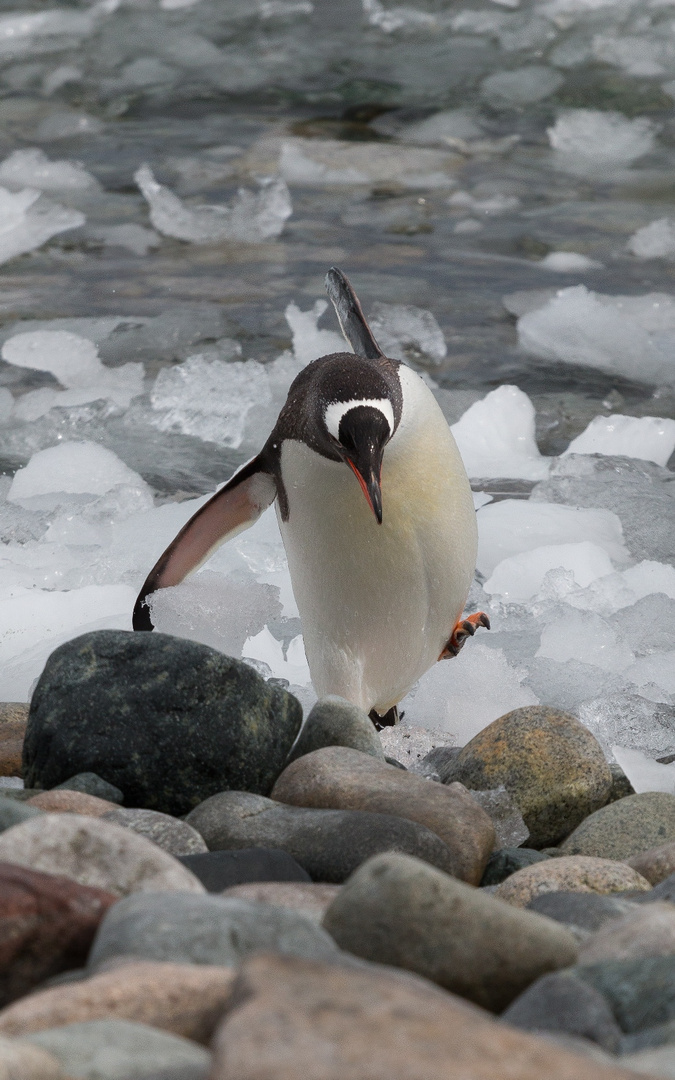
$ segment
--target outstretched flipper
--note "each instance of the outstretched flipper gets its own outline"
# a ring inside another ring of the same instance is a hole
[[[344,336],[356,354],[367,359],[378,359],[385,355],[378,345],[367,323],[359,301],[349,281],[339,269],[332,267],[327,274],[325,280],[326,291],[334,307]]]
[[[440,660],[457,656],[467,638],[474,635],[479,626],[490,630],[490,621],[488,616],[482,612],[478,612],[458,621],[451,636],[439,657]]]
[[[179,584],[191,573],[200,567],[221,544],[252,525],[277,496],[276,482],[271,474],[263,469],[259,455],[242,467],[225,486],[195,513],[161,556],[146,579],[135,604],[132,621],[133,630],[148,631],[154,629],[146,601],[148,596],[159,589]]]

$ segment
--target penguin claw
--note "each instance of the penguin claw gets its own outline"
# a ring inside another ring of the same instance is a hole
[[[438,659],[440,660],[457,656],[467,638],[473,636],[480,626],[490,630],[490,619],[484,612],[477,612],[457,622],[451,636]]]

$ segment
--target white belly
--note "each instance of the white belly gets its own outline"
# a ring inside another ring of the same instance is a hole
[[[476,519],[470,488],[457,447],[441,411],[427,386],[409,368],[400,368],[404,402],[401,424],[384,453],[382,475],[383,521],[379,526],[351,470],[344,463],[330,462],[297,440],[283,443],[281,466],[289,503],[289,520],[280,524],[295,596],[302,623],[306,654],[317,695],[339,694],[368,710],[376,708],[381,714],[402,698],[422,674],[437,660],[463,609],[474,572],[477,541]]]

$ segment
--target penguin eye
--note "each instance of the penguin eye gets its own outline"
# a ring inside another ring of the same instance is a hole
[[[393,433],[395,425],[393,409],[390,401],[386,398],[380,399],[361,399],[332,403],[327,406],[324,413],[324,423],[329,434],[338,442],[342,442],[342,434],[344,430],[343,421],[349,413],[353,413],[356,410],[366,410],[375,421],[375,414],[379,414],[382,419],[383,423],[375,426],[383,428],[385,424],[389,431],[385,438],[390,438]]]

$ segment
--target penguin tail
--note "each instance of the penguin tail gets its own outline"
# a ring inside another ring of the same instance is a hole
[[[366,320],[357,296],[347,277],[337,267],[332,267],[328,272],[325,279],[326,290],[335,310],[343,335],[356,354],[367,359],[379,359],[385,355],[378,345]]]

